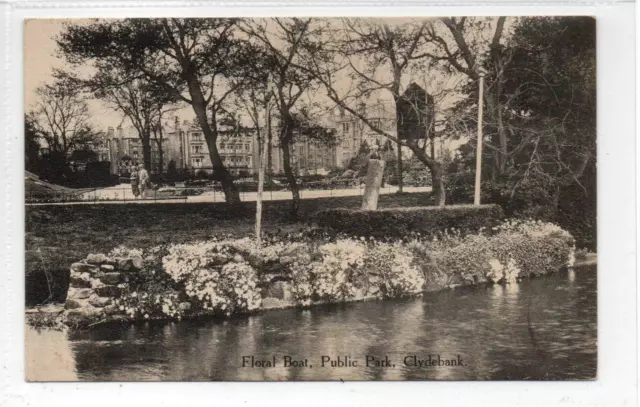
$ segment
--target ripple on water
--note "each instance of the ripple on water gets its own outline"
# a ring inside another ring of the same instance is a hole
[[[247,320],[237,319],[225,321],[186,321],[168,324],[152,324],[130,328],[97,330],[68,337],[64,335],[28,338],[27,354],[38,355],[37,347],[57,348],[65,361],[47,361],[58,365],[52,374],[72,380],[276,380],[408,380],[573,379],[594,378],[597,364],[596,290],[595,268],[576,272],[572,282],[562,273],[522,282],[516,287],[484,287],[441,293],[432,293],[420,298],[397,301],[373,301],[315,308],[307,311],[285,310],[256,315]],[[322,355],[344,356],[363,359],[368,354],[397,359],[395,369],[386,371],[374,368],[343,369],[315,368],[242,369],[242,355],[255,355],[266,358],[285,354],[319,363]],[[438,354],[445,357],[463,356],[467,366],[424,369],[404,365],[402,360],[407,354],[423,358]],[[46,362],[38,357],[35,361],[38,366]]]

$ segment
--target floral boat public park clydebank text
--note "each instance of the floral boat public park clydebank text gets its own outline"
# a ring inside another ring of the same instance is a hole
[[[384,230],[388,237],[359,236],[335,229],[339,210],[321,212],[315,216],[315,225],[304,232],[265,236],[259,245],[255,238],[219,238],[191,243],[162,245],[143,250],[121,246],[108,253],[91,254],[70,266],[69,288],[64,310],[58,317],[67,326],[78,328],[116,321],[127,321],[205,317],[224,317],[277,308],[308,307],[317,304],[415,296],[425,292],[479,284],[517,284],[519,280],[552,273],[575,264],[575,239],[567,232],[554,224],[538,221],[517,221],[501,220],[501,211],[498,206],[484,205],[479,207],[455,206],[440,208],[410,208],[377,212],[397,219]],[[465,217],[467,228],[434,229],[437,224],[460,223],[459,217]],[[363,222],[374,212],[352,210],[350,217]],[[407,222],[414,226],[412,232],[398,238]]]

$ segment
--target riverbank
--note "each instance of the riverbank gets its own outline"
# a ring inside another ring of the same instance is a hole
[[[26,305],[33,305],[52,302],[64,302],[68,283],[69,265],[90,253],[106,253],[120,245],[145,249],[171,243],[177,244],[209,239],[215,236],[224,236],[240,237],[249,235],[254,231],[255,209],[251,204],[244,205],[244,211],[231,211],[222,203],[193,203],[187,204],[163,204],[147,205],[127,204],[119,205],[43,206],[25,208],[25,265],[27,281],[26,288]],[[294,232],[307,227],[300,219],[307,219],[313,213],[321,209],[332,208],[358,208],[361,204],[361,198],[357,196],[301,200],[298,220],[287,216],[291,201],[279,201],[265,202],[263,209],[263,230],[273,232]],[[430,193],[380,195],[379,205],[383,208],[430,205],[433,201]]]
[[[324,234],[319,230],[267,238],[259,248],[253,239],[216,238],[187,244],[157,246],[147,250],[119,247],[106,254],[94,253],[71,266],[69,290],[61,318],[70,327],[85,327],[108,322],[209,317],[226,317],[273,309],[314,306],[329,303],[342,303],[379,298],[403,298],[455,287],[488,284],[515,284],[522,279],[549,274],[575,263],[574,241],[571,235],[554,225],[540,222],[505,221],[489,231],[464,235],[446,231],[431,237],[420,236],[394,241],[380,241],[373,238],[353,238]]]
[[[597,274],[594,266],[558,272],[508,285],[488,284],[424,294],[416,298],[334,304],[305,309],[272,310],[234,318],[215,318],[175,321],[144,321],[93,326],[89,329],[63,332],[26,328],[26,376],[31,381],[195,381],[334,380],[570,380],[595,378],[597,362]],[[460,356],[469,368],[451,367],[425,368],[414,365],[412,357],[405,363],[406,356],[416,356],[422,360],[435,353],[444,358]],[[322,355],[351,355],[358,363],[358,368],[344,369],[321,367]],[[255,355],[257,359],[277,357],[276,368],[242,368],[244,355]],[[367,367],[364,355],[388,356],[397,368]],[[313,368],[286,367],[283,362],[283,355],[309,360]]]
[[[66,318],[64,304],[49,304],[49,305],[27,308],[25,311],[25,321],[28,326],[37,330],[53,330],[55,331],[81,328],[80,325],[70,325]],[[262,305],[261,309],[244,315],[259,314],[266,312],[298,308],[302,307],[291,301],[286,301],[275,298],[273,298]],[[583,269],[589,271],[591,267],[597,266],[597,253],[588,253],[584,258],[577,258],[572,269],[579,272]],[[104,320],[97,321],[95,325],[85,325],[86,328],[91,328],[110,323],[130,323],[135,321],[125,318],[114,318],[108,321]],[[350,303],[372,301],[380,300],[375,296],[370,296],[365,298],[348,300],[344,303]],[[430,291],[424,291],[415,295],[416,297],[435,292],[471,286],[452,286],[442,290]],[[304,308],[311,308],[324,306],[330,304],[326,302],[316,302]],[[184,321],[202,319],[202,316],[191,316],[184,318]],[[151,320],[160,321],[170,321],[170,318],[155,317]],[[475,286],[486,285],[491,285],[487,282]]]

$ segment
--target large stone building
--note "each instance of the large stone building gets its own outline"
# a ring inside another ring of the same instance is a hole
[[[246,176],[254,173],[255,155],[255,136],[252,131],[245,129],[238,130],[227,128],[220,128],[216,144],[218,152],[224,165],[233,176]],[[181,151],[180,159],[176,161],[176,167],[193,171],[202,171],[210,173],[213,169],[209,149],[201,128],[189,121],[180,122],[176,119],[171,126],[167,125],[167,133],[169,137],[173,137],[180,141]]]
[[[163,125],[163,136],[160,144],[152,135],[151,146],[151,173],[166,172],[172,160],[176,168],[195,172],[199,171],[212,172],[212,165],[207,144],[201,128],[187,121],[180,123],[177,118],[171,122]],[[254,134],[247,132],[241,134],[223,129],[217,141],[218,151],[225,166],[234,176],[251,175],[254,171]],[[131,164],[143,162],[142,143],[136,130],[132,127],[115,129],[111,127],[107,131],[108,159],[111,163],[111,173],[118,174],[127,172]],[[160,148],[162,152],[162,169],[160,169]]]
[[[109,127],[107,133],[107,157],[110,162],[110,169],[112,174],[122,175],[128,173],[129,169],[132,164],[142,164],[144,161],[142,143],[137,131],[134,127],[128,127],[124,128],[119,125],[116,129]],[[160,142],[152,136],[151,144],[151,168],[149,169],[151,173],[158,173],[160,169],[160,151],[162,150],[163,166],[165,170],[169,161],[178,159],[180,154],[179,140],[173,137],[169,134],[164,134]]]
[[[323,122],[328,127],[335,128],[337,132],[337,143],[332,145],[309,142],[295,142],[291,149],[292,168],[297,175],[325,174],[334,168],[344,168],[358,153],[362,144],[383,146],[389,140],[373,130],[356,116],[339,107],[335,107]],[[213,169],[208,146],[200,126],[189,121],[179,121],[177,117],[164,124],[161,144],[163,153],[163,173],[173,160],[176,169],[189,171],[193,173],[202,172],[211,173]],[[250,128],[235,129],[222,127],[217,142],[217,148],[223,163],[230,173],[236,177],[249,176],[258,172],[259,148],[255,131]],[[116,174],[121,173],[133,163],[143,163],[142,145],[137,132],[133,127],[116,129],[109,127],[107,134],[107,149],[112,173]],[[363,104],[357,107],[374,125],[392,136],[396,137],[396,109],[394,103],[381,101],[366,106]],[[269,154],[270,170],[271,174],[282,174],[284,170],[283,153],[277,142],[277,123],[274,127],[273,140]],[[160,148],[153,138],[151,144],[151,173],[160,172]],[[412,153],[408,148],[402,147],[403,157],[411,157]]]

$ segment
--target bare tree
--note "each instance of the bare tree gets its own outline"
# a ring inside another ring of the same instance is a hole
[[[94,129],[89,121],[89,111],[85,96],[69,81],[58,79],[54,83],[43,85],[37,89],[38,100],[33,108],[29,113],[29,118],[39,136],[44,139],[50,152],[66,160],[68,159],[73,151],[83,149],[89,149],[95,145],[102,133]]]
[[[343,19],[341,27],[331,27],[329,44],[312,47],[308,53],[307,69],[314,73],[316,79],[322,83],[330,99],[367,125],[374,132],[387,138],[397,145],[408,147],[419,160],[428,167],[432,175],[434,196],[438,205],[445,205],[445,194],[442,165],[427,153],[427,134],[407,134],[405,138],[401,137],[398,117],[396,117],[396,134],[394,135],[382,128],[355,105],[375,94],[389,93],[396,108],[402,101],[415,105],[415,101],[404,97],[405,85],[416,63],[428,56],[424,52],[425,38],[424,34],[430,23],[428,20],[393,25],[372,20],[358,19]],[[345,71],[350,73],[351,87],[345,90],[344,80],[337,80]],[[428,126],[432,129],[432,122]]]
[[[132,77],[142,77],[192,107],[207,143],[215,177],[221,182],[227,204],[234,206],[240,203],[239,193],[233,182],[233,178],[224,165],[216,144],[218,136],[217,119],[228,98],[239,85],[236,69],[252,56],[235,37],[236,20],[225,18],[189,19],[161,18],[157,19],[129,19],[113,21],[99,21],[87,26],[70,25],[59,39],[57,44],[70,61],[99,61],[106,66],[112,65],[123,69]]]
[[[300,203],[299,187],[291,164],[291,148],[293,144],[297,121],[294,115],[296,107],[304,93],[310,90],[314,85],[314,77],[300,67],[303,63],[301,59],[302,50],[309,46],[314,39],[323,33],[320,28],[314,29],[312,25],[312,19],[286,18],[274,18],[266,20],[256,20],[250,23],[243,24],[242,28],[261,50],[266,62],[263,66],[272,74],[274,87],[274,99],[279,118],[279,128],[278,141],[283,154],[283,164],[286,177],[292,192],[292,198],[291,215],[297,216]]]
[[[430,25],[424,33],[425,38],[431,46],[428,55],[432,60],[445,62],[453,72],[465,75],[472,81],[478,81],[480,68],[490,67],[485,83],[484,100],[488,117],[484,124],[492,130],[485,132],[490,138],[492,142],[484,144],[492,151],[495,166],[492,172],[494,180],[500,177],[505,171],[507,161],[510,154],[508,150],[508,134],[504,118],[504,107],[500,102],[503,95],[503,78],[505,67],[512,57],[511,53],[502,52],[503,48],[501,42],[504,36],[506,17],[499,17],[495,19],[487,18],[449,17],[440,19],[440,24]],[[482,33],[490,33],[489,37],[483,38]],[[441,31],[440,27],[446,28]]]

